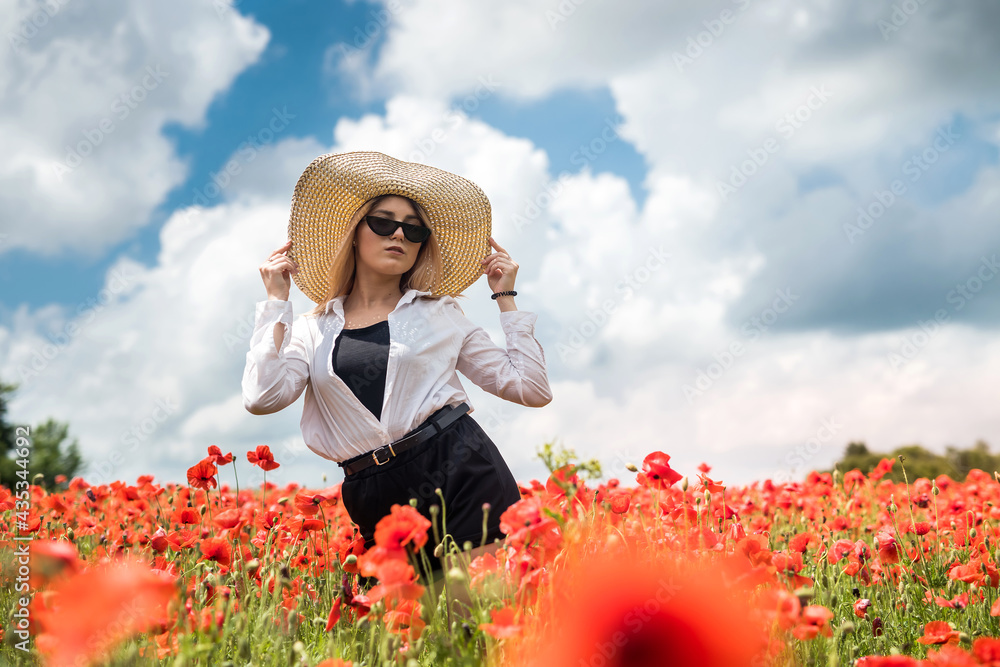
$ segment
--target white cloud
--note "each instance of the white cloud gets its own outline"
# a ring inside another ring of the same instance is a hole
[[[6,0],[0,26],[12,45],[0,51],[0,82],[4,91],[4,109],[0,114],[0,150],[13,157],[0,166],[0,205],[5,213],[2,227],[10,236],[0,250],[20,248],[47,255],[68,251],[94,256],[123,239],[148,222],[151,211],[186,177],[186,166],[162,131],[167,124],[176,123],[194,128],[202,127],[209,102],[230,86],[235,77],[260,56],[270,36],[267,29],[235,11],[217,13],[210,4],[188,0],[169,4],[114,2],[96,10],[72,3],[27,4]],[[43,7],[59,8],[50,19]]]

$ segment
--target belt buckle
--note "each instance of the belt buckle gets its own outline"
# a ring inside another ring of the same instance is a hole
[[[372,452],[372,457],[376,465],[379,466],[389,462],[389,461],[395,454],[392,448],[390,443],[390,445],[384,446],[377,449]],[[388,448],[388,454],[385,460],[379,460],[377,453]]]

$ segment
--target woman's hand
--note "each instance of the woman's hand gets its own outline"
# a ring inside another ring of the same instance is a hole
[[[483,273],[487,275],[488,283],[493,293],[513,290],[516,276],[519,265],[511,259],[506,250],[500,246],[491,236],[488,243],[497,251],[484,257],[481,261]]]
[[[286,253],[290,248],[292,243],[290,239],[282,246],[272,253],[268,259],[259,268],[261,276],[266,288],[268,299],[288,301],[290,293],[291,282],[290,273],[298,273],[298,265],[288,257]]]

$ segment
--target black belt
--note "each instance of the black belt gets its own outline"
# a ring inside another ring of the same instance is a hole
[[[356,473],[373,465],[382,465],[405,451],[423,443],[449,426],[469,410],[469,406],[464,402],[456,406],[446,406],[437,411],[419,427],[399,440],[343,462],[338,463],[347,476]]]

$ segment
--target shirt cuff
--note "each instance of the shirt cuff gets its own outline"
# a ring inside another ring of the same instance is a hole
[[[290,301],[268,299],[256,303],[255,314],[255,330],[251,340],[251,349],[261,353],[266,357],[277,357],[278,353],[274,346],[273,335],[274,327],[280,324],[286,324],[281,346],[282,351],[289,342],[289,333],[292,327],[292,305]]]

